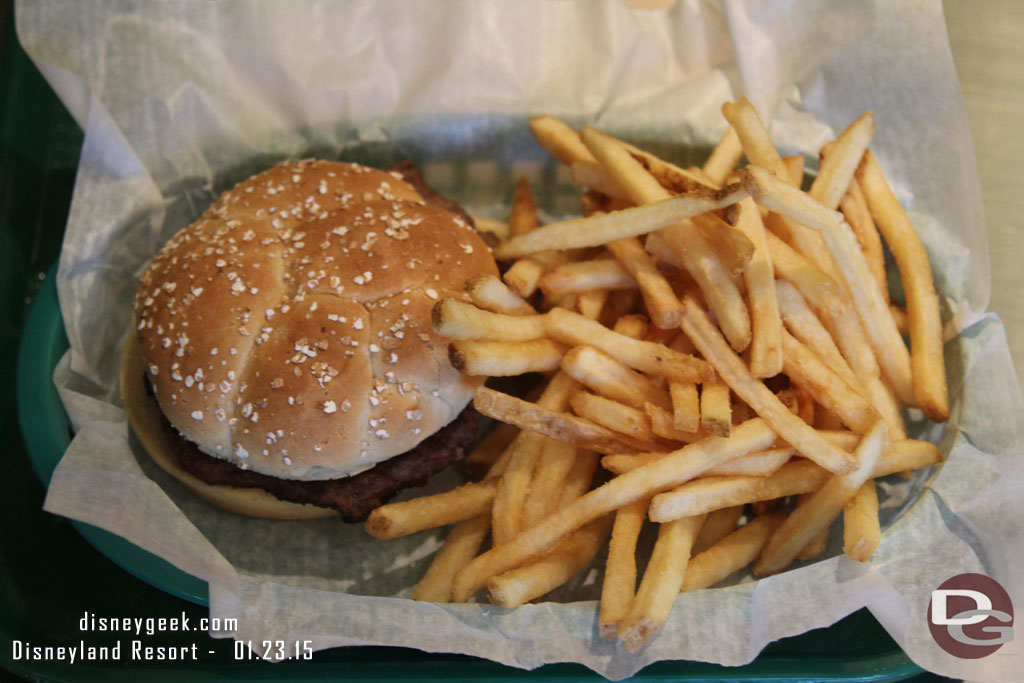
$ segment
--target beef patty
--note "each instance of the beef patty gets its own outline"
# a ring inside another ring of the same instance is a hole
[[[465,457],[467,449],[476,439],[478,428],[478,413],[469,405],[452,422],[408,452],[386,460],[358,474],[344,478],[314,481],[286,480],[239,468],[231,463],[204,453],[184,437],[164,418],[163,423],[166,435],[182,469],[209,484],[263,489],[280,499],[297,503],[305,503],[338,510],[345,522],[363,522],[372,510],[382,505],[402,489],[424,485],[429,477]]]

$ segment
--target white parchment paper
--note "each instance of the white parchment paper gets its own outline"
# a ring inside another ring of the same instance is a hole
[[[983,314],[989,292],[983,221],[974,156],[938,1],[887,0],[758,2],[681,0],[664,10],[634,11],[614,0],[361,2],[22,2],[16,14],[21,42],[86,132],[58,278],[61,306],[71,347],[54,376],[78,434],[53,476],[45,509],[116,532],[209,583],[212,615],[239,618],[238,639],[312,639],[317,649],[352,644],[397,645],[480,656],[521,668],[572,660],[618,680],[657,660],[686,659],[737,665],[749,662],[771,641],[828,625],[865,605],[918,664],[935,672],[982,681],[1013,681],[1021,664],[1019,638],[984,660],[958,660],[938,649],[928,632],[925,614],[931,590],[958,572],[982,572],[994,577],[1016,598],[1024,598],[1022,397],[998,318]],[[926,241],[944,302],[952,413],[944,431],[918,424],[919,435],[939,439],[948,462],[904,486],[885,486],[887,528],[881,547],[868,566],[837,556],[764,580],[682,595],[659,634],[637,655],[596,637],[596,569],[556,593],[558,600],[509,610],[485,605],[433,605],[405,599],[443,536],[426,533],[384,544],[338,522],[280,523],[243,519],[212,509],[188,495],[133,449],[116,393],[117,365],[139,270],[168,237],[196,217],[222,189],[277,160],[312,155],[384,163],[408,156],[423,165],[428,179],[478,212],[500,217],[515,173],[530,175],[549,215],[565,212],[564,180],[528,136],[525,117],[545,111],[577,123],[591,122],[640,143],[649,142],[680,158],[711,146],[724,128],[719,105],[739,95],[749,96],[768,119],[781,150],[814,158],[820,145],[867,108],[875,112],[879,130],[872,145]]]

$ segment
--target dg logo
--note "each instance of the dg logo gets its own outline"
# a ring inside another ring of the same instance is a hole
[[[932,592],[927,614],[930,631],[937,644],[951,655],[966,659],[978,659],[990,655],[999,649],[1001,645],[1013,639],[1013,606],[1009,595],[997,581],[983,574],[967,573],[952,577]]]

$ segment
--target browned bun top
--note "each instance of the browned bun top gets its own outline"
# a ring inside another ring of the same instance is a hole
[[[355,164],[306,160],[282,163],[243,182],[222,196],[200,219],[177,234],[156,256],[142,277],[135,304],[137,330],[149,378],[161,408],[171,423],[204,452],[271,476],[294,479],[327,479],[351,474],[406,451],[452,420],[467,405],[479,381],[457,374],[447,361],[446,342],[432,331],[430,309],[442,296],[462,297],[463,282],[473,274],[498,272],[488,248],[472,227],[450,212],[425,204],[416,190],[395,175]]]

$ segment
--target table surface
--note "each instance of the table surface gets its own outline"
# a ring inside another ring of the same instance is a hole
[[[1024,3],[1019,0],[944,0],[948,31],[966,106],[977,158],[988,234],[992,287],[989,309],[1002,317],[1019,378],[1024,376],[1024,307],[1020,269],[1024,259],[1024,222],[1021,199],[1024,195],[1024,67]]]

